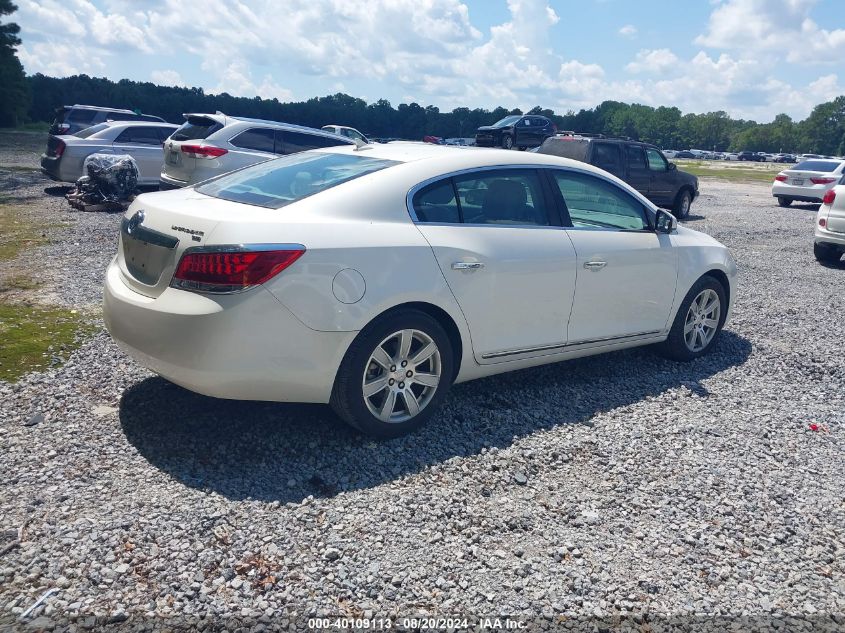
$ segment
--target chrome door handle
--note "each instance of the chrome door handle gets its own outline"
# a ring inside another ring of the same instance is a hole
[[[590,270],[597,271],[603,268],[608,264],[604,261],[588,261],[584,263],[584,268]]]
[[[454,270],[475,270],[480,269],[484,267],[484,263],[480,262],[455,262],[450,266]]]

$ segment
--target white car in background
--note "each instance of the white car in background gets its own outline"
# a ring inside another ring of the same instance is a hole
[[[845,252],[845,186],[841,182],[827,191],[817,214],[814,241],[814,255],[819,262],[826,263],[837,263]]]
[[[845,160],[810,159],[803,161],[788,169],[781,171],[776,175],[772,185],[772,194],[777,200],[780,206],[787,207],[796,201],[817,204],[821,203],[826,193],[838,183],[845,169]]]
[[[131,121],[116,121],[102,123],[83,129],[72,135],[49,135],[45,153],[41,155],[41,171],[53,180],[74,183],[82,176],[85,159],[93,153],[125,154],[131,156],[138,166],[139,174],[138,184],[144,186],[157,185],[163,161],[163,143],[179,126],[166,123]]]
[[[183,190],[145,194],[135,200],[123,218],[118,252],[106,272],[103,317],[114,340],[139,363],[187,389],[220,398],[330,403],[340,417],[372,436],[391,437],[411,431],[433,415],[453,383],[567,359],[655,343],[671,358],[690,361],[712,350],[732,309],[737,268],[727,249],[711,237],[682,226],[624,182],[591,165],[549,155],[399,142],[358,148],[330,148],[277,158]]]
[[[365,144],[369,144],[370,140],[363,134],[356,129],[351,127],[331,124],[333,125],[324,125],[321,129],[325,131],[340,135],[355,141],[359,141]]]

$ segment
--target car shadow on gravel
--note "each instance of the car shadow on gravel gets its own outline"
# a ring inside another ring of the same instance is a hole
[[[236,499],[252,498],[265,501],[298,502],[310,495],[327,497],[344,491],[374,487],[456,457],[476,455],[485,447],[504,447],[537,430],[565,425],[593,425],[592,418],[598,413],[629,405],[675,388],[685,387],[696,397],[709,397],[709,392],[699,381],[745,362],[751,351],[751,342],[727,330],[711,355],[686,364],[664,360],[647,349],[638,349],[564,362],[456,385],[443,408],[423,429],[409,436],[387,442],[374,442],[341,423],[327,406],[228,401],[197,395],[159,378],[147,378],[125,391],[120,403],[119,420],[128,442],[153,466],[186,485]]]

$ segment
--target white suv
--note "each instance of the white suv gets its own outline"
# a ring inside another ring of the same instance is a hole
[[[211,114],[185,114],[185,123],[174,132],[164,144],[164,161],[160,177],[160,189],[173,189],[195,184],[221,174],[282,155],[291,154],[307,150],[341,145],[354,144],[352,140],[338,135],[311,128],[271,121],[228,116],[221,113]]]

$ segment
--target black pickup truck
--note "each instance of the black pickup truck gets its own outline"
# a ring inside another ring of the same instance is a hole
[[[563,133],[549,138],[535,151],[589,163],[604,170],[625,181],[659,207],[670,209],[678,219],[688,217],[692,202],[699,195],[698,178],[691,174],[678,170],[676,165],[668,161],[659,149],[649,144],[626,139],[608,138],[601,135],[584,135],[576,133]]]

